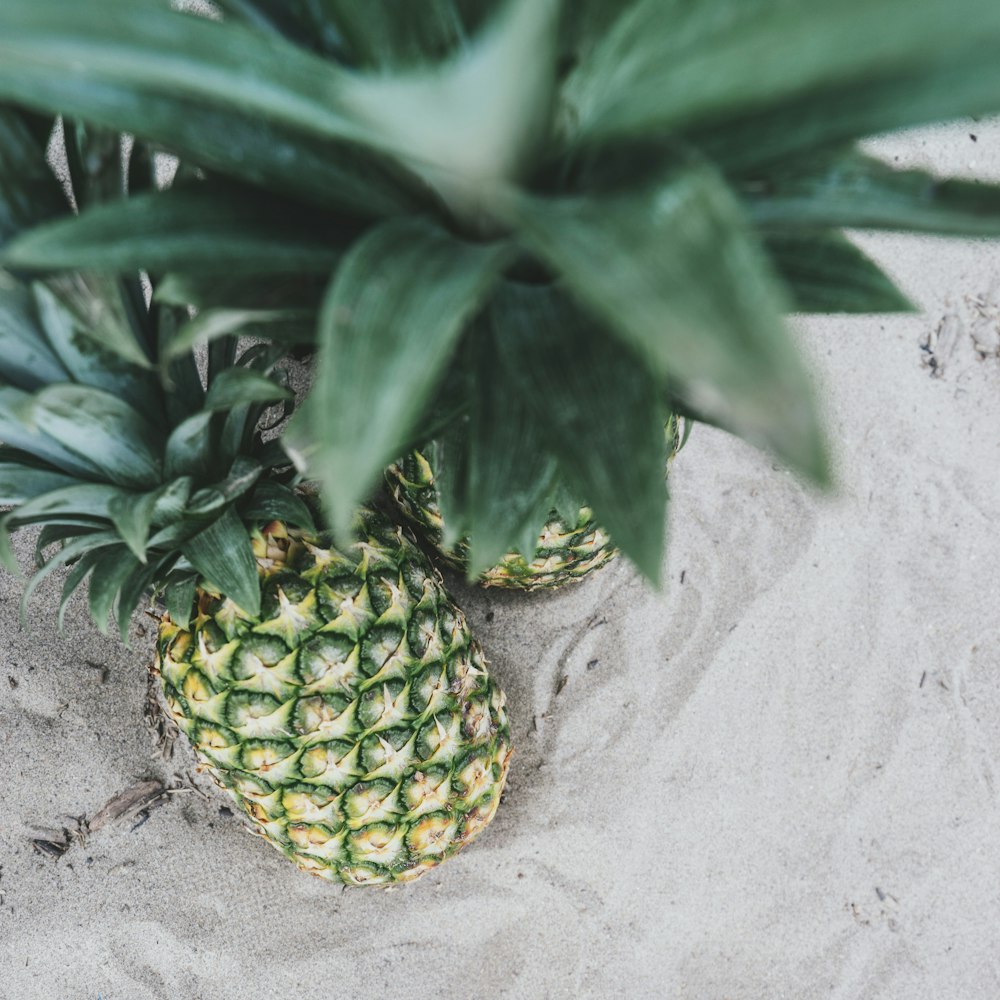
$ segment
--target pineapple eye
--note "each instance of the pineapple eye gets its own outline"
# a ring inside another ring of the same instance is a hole
[[[404,633],[401,629],[390,626],[381,626],[371,630],[361,646],[361,660],[362,668],[367,676],[372,676],[381,670],[390,658],[401,652],[401,647],[404,637]]]

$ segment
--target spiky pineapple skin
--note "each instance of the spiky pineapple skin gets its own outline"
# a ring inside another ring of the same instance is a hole
[[[197,612],[186,629],[165,618],[159,629],[157,666],[170,712],[191,743],[203,769],[230,794],[260,834],[306,872],[337,883],[386,885],[414,880],[471,842],[495,816],[512,752],[503,693],[488,675],[480,647],[424,555],[381,515],[365,511],[359,541],[341,550],[273,524],[254,537],[263,597],[260,618],[250,619],[229,600],[204,588],[196,594]]]
[[[579,579],[613,559],[617,552],[608,535],[594,522],[590,508],[582,506],[574,523],[570,524],[555,511],[551,512],[530,561],[517,551],[509,552],[494,566],[485,571],[477,581],[483,586],[530,591],[554,588]],[[444,527],[433,469],[421,451],[414,451],[386,469],[386,480],[395,503],[405,518],[430,544],[442,563],[458,571],[465,570],[468,546],[463,538],[452,549],[444,545]]]

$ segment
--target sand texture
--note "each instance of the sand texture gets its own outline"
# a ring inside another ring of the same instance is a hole
[[[535,598],[456,590],[508,696],[517,749],[508,792],[493,827],[466,853],[407,889],[341,891],[297,872],[232,815],[220,793],[188,779],[194,761],[181,745],[169,760],[157,755],[143,712],[154,622],[138,617],[130,650],[97,634],[77,607],[59,637],[53,622],[60,581],[43,587],[26,630],[17,625],[18,584],[0,578],[0,999],[13,1000],[334,1000],[338,998],[690,998],[694,1000],[997,1000],[1000,987],[1000,245],[884,236],[860,241],[891,270],[926,314],[796,322],[825,400],[841,486],[833,497],[817,496],[771,459],[724,435],[699,426],[673,468],[667,585],[653,594],[622,561],[570,591]],[[879,142],[882,156],[943,171],[975,169],[1000,178],[1000,125],[968,122]],[[93,829],[61,854],[32,840],[56,843],[83,817]],[[143,781],[125,815],[99,814],[106,802]]]

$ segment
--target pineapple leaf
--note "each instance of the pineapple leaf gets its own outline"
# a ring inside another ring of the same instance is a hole
[[[210,474],[213,462],[213,444],[209,431],[213,416],[212,411],[203,411],[193,415],[174,428],[167,441],[164,453],[164,463],[165,473],[168,478],[183,477],[189,476],[199,478]]]
[[[425,448],[425,454],[435,472],[435,481],[443,523],[443,546],[450,550],[466,532],[468,524],[468,466],[469,450],[467,417],[462,416],[443,427],[439,433]]]
[[[21,620],[24,625],[27,621],[27,613],[31,598],[39,585],[58,568],[74,561],[87,553],[113,546],[120,546],[120,539],[115,531],[95,531],[88,534],[83,534],[66,543],[41,566],[28,580],[23,592],[21,602]],[[6,520],[0,523],[0,535],[6,535]]]
[[[0,248],[14,235],[42,221],[68,212],[69,206],[66,197],[46,161],[44,144],[39,143],[31,128],[26,114],[13,108],[0,106]]]
[[[291,391],[265,375],[249,369],[232,368],[222,372],[214,378],[208,390],[205,401],[205,409],[215,411],[224,410],[228,411],[245,404],[258,403],[273,403],[283,400],[293,399],[294,395]]]
[[[880,313],[913,312],[916,308],[873,261],[838,231],[834,230],[764,232],[764,245],[791,291],[795,310],[808,313]]]
[[[373,138],[367,140],[401,157],[443,195],[445,201],[464,214],[474,209],[481,188],[517,175],[547,131],[553,100],[557,52],[558,0],[506,0],[499,15],[487,25],[474,42],[441,66],[388,75],[355,76],[342,89],[342,99],[354,117],[365,123]],[[376,28],[367,37],[386,37],[383,23],[369,22]]]
[[[997,40],[983,37],[979,48],[965,52],[960,60],[946,52],[939,58],[929,57],[910,69],[908,74],[886,80],[867,78],[822,94],[807,94],[767,110],[716,126],[690,129],[687,137],[728,172],[739,173],[779,162],[787,157],[871,135],[917,125],[996,112],[1000,107],[1000,63],[996,58]]]
[[[30,419],[32,396],[16,388],[0,386],[0,437],[6,445],[19,449],[49,463],[63,471],[84,479],[101,479],[101,471],[94,463],[45,434]]]
[[[99,300],[91,303],[90,296],[109,292],[109,286],[101,281],[92,282],[93,275],[77,272],[56,277],[50,287],[36,282],[32,288],[41,325],[50,348],[54,352],[72,380],[118,396],[151,419],[155,419],[160,399],[158,387],[150,371],[138,367],[105,346],[88,324],[96,324],[98,332],[114,307]]]
[[[69,518],[71,523],[77,523],[82,519],[107,520],[110,516],[110,507],[113,501],[124,493],[119,487],[93,483],[74,483],[34,497],[20,504],[6,516],[5,520],[12,524],[36,523],[53,521],[61,523],[63,518]]]
[[[496,340],[505,369],[545,429],[547,446],[558,456],[561,473],[572,487],[587,498],[599,522],[604,525],[622,550],[649,580],[657,584],[661,577],[667,492],[664,481],[666,458],[663,428],[666,416],[658,384],[627,348],[615,344],[596,323],[552,287],[506,284],[494,301],[491,316],[497,332]]]
[[[176,625],[183,629],[187,629],[193,607],[197,588],[197,578],[194,573],[169,579],[164,591],[164,600],[169,616]]]
[[[46,286],[59,300],[77,333],[90,340],[96,348],[116,355],[129,365],[145,369],[153,368],[145,346],[147,342],[145,323],[148,317],[144,301],[141,313],[135,308],[128,281],[111,275],[75,272],[51,277]],[[150,400],[148,393],[143,393],[143,399]]]
[[[696,4],[677,0],[640,0],[626,11],[568,81],[568,97],[579,118],[579,134],[589,140],[716,126],[782,103],[808,101],[820,129],[826,117],[823,98],[853,86],[863,86],[867,104],[881,104],[879,87],[909,81],[929,65],[962,69],[970,78],[980,69],[973,55],[995,50],[1000,37],[1000,7],[992,0],[842,0],[835,4],[818,4],[808,0],[705,0]],[[951,113],[972,113],[978,109],[958,106]],[[1000,97],[994,89],[992,107],[1000,107]]]
[[[312,515],[304,501],[291,489],[272,480],[260,481],[241,511],[242,519],[254,525],[279,520],[310,532],[315,532],[316,528]]]
[[[113,606],[114,617],[119,627],[119,635],[123,643],[128,645],[128,633],[133,613],[149,589],[162,574],[165,567],[176,558],[170,553],[154,565],[137,564],[123,583]]]
[[[317,225],[316,212],[258,193],[206,184],[137,195],[126,200],[97,206],[76,216],[41,225],[13,240],[2,253],[7,266],[46,270],[77,268],[108,271],[194,269],[222,272],[327,272],[342,254],[343,239],[354,234],[335,228],[336,238],[329,239],[326,226]]]
[[[108,616],[125,582],[139,564],[136,556],[131,553],[125,545],[118,544],[103,550],[95,561],[90,578],[88,600],[91,617],[101,633],[106,635],[108,630]]]
[[[181,552],[209,583],[231,599],[244,612],[253,617],[259,615],[261,597],[257,566],[247,531],[233,508],[229,507],[217,520],[181,545]]]
[[[737,183],[748,215],[758,226],[831,227],[882,229],[974,237],[1000,236],[1000,185],[952,179],[940,179],[921,170],[896,170],[885,163],[854,150],[834,153],[827,152],[782,163],[743,176]]]
[[[412,177],[366,150],[331,148],[338,139],[347,144],[379,138],[345,111],[341,95],[350,73],[271,34],[235,23],[222,23],[170,10],[158,0],[98,0],[85,6],[58,0],[6,0],[0,10],[0,97],[135,135],[162,144],[185,159],[257,183],[274,186],[304,198],[380,216],[412,209],[421,195]]]
[[[27,286],[13,278],[10,274],[0,270],[0,380],[21,389],[32,390],[48,383],[64,380],[67,376],[67,371],[45,341],[39,329],[34,299]]]
[[[128,404],[110,393],[88,386],[57,384],[42,389],[31,399],[30,418],[34,424],[73,452],[99,468],[111,482],[124,487],[142,489],[154,486],[160,481],[162,440],[158,431],[139,413]]]
[[[621,341],[637,351],[657,377],[678,379],[702,408],[720,415],[728,426],[755,443],[766,444],[796,468],[822,483],[827,477],[825,451],[810,382],[781,320],[786,304],[766,258],[746,226],[740,208],[722,181],[706,166],[695,163],[650,172],[649,176],[621,189],[597,190],[591,196],[550,199],[524,196],[508,201],[505,207],[530,247],[560,274],[571,292],[594,312]]]
[[[93,569],[100,557],[101,549],[87,553],[80,557],[72,567],[65,580],[59,604],[57,619],[57,626],[60,633],[63,631],[66,611],[69,602],[73,596]]]
[[[507,245],[477,246],[461,242],[427,221],[404,218],[375,227],[350,250],[332,282],[321,314],[316,379],[306,408],[296,416],[286,440],[311,467],[322,484],[332,527],[342,537],[347,533],[355,504],[375,485],[382,469],[398,452],[423,411],[465,325],[482,302],[509,256]]]
[[[67,487],[76,485],[77,481],[73,477],[51,469],[31,466],[9,461],[0,461],[0,506],[11,506],[20,504],[39,496]]]
[[[280,339],[284,333],[282,329],[275,330],[276,323],[284,325],[287,321],[302,322],[308,314],[304,311],[249,309],[222,309],[216,308],[201,312],[177,330],[161,351],[161,363],[166,364],[189,353],[195,347],[207,344],[220,337],[247,332],[248,327],[266,327],[265,333],[272,339]],[[313,333],[310,329],[310,340]]]
[[[330,48],[345,50],[356,64],[389,70],[440,60],[464,38],[465,29],[455,0],[424,0],[420,4],[408,3],[401,4],[392,0],[368,0],[360,4],[352,0],[320,0],[312,6],[323,15],[315,19]]]
[[[493,330],[477,330],[470,336],[476,391],[471,394],[468,472],[466,499],[469,541],[468,578],[473,581],[484,571],[499,562],[505,553],[521,546],[524,533],[531,534],[531,549],[526,555],[530,560],[538,535],[539,521],[550,509],[544,504],[556,473],[556,461],[545,446],[545,430],[535,412],[503,372]]]
[[[147,563],[146,547],[154,517],[159,503],[167,486],[158,490],[138,494],[132,493],[121,493],[112,499],[109,506],[109,515],[122,540],[140,562]]]

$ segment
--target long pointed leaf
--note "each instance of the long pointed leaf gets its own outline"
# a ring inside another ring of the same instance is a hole
[[[468,575],[472,579],[498,562],[504,554],[519,546],[528,521],[534,547],[541,524],[534,521],[547,513],[544,501],[550,491],[556,471],[556,461],[545,445],[545,427],[502,367],[493,329],[476,330],[471,349],[474,355],[476,389],[472,394],[470,410],[470,446],[467,495],[469,547]],[[501,328],[497,333],[500,337],[507,336],[507,328]],[[524,554],[530,559],[534,554],[532,550]]]
[[[828,313],[854,313],[913,312],[916,308],[869,257],[838,231],[794,232],[767,232],[764,237],[764,245],[791,291],[795,310],[799,312]]]
[[[736,183],[750,218],[759,226],[872,228],[971,237],[1000,235],[1000,185],[960,180],[943,180],[921,170],[896,170],[885,163],[854,150],[785,161],[744,176]]]
[[[660,581],[666,506],[664,420],[659,387],[635,355],[615,344],[594,322],[552,288],[507,284],[490,311],[497,331],[497,342],[508,376],[520,385],[525,401],[534,408],[546,432],[546,444],[557,454],[563,476],[588,501],[617,544],[651,582]]]
[[[786,304],[764,256],[745,223],[741,211],[722,181],[704,165],[686,164],[640,178],[623,189],[597,190],[586,198],[545,199],[524,197],[512,204],[511,215],[531,247],[562,276],[568,288],[619,337],[637,351],[661,378],[672,377],[686,384],[689,395],[747,439],[770,447],[799,469],[822,483],[827,477],[825,451],[810,382],[781,320]]]
[[[313,451],[308,459],[324,487],[332,528],[346,534],[355,506],[375,484],[383,468],[398,452],[430,396],[467,321],[478,308],[507,258],[508,247],[468,245],[421,220],[401,220],[376,227],[350,251],[331,285],[320,320],[318,369],[305,418],[299,413],[296,446]]]
[[[231,507],[220,518],[182,545],[181,550],[185,556],[204,578],[249,615],[256,616],[260,611],[260,590],[257,567],[247,529]]]
[[[592,139],[707,126],[728,121],[789,101],[812,98],[857,84],[876,90],[868,104],[879,104],[878,84],[908,79],[928,65],[951,65],[973,75],[976,52],[994,51],[1000,38],[1000,8],[991,0],[841,0],[834,4],[817,4],[809,0],[705,0],[696,4],[676,0],[639,0],[617,23],[576,72],[569,86],[581,133]]]
[[[265,270],[272,272],[329,271],[343,251],[344,240],[354,235],[354,230],[331,234],[328,227],[317,228],[315,215],[258,193],[254,195],[206,185],[138,195],[125,201],[98,206],[80,215],[41,226],[12,241],[3,253],[9,266],[38,269],[87,268],[94,270],[128,271],[136,268],[162,272],[173,268],[205,269],[228,273]]]
[[[141,489],[158,483],[162,472],[161,457],[162,440],[158,431],[128,404],[107,392],[89,386],[64,385],[49,386],[34,395],[30,411],[32,420],[39,428],[100,469],[113,482],[122,486]]]

